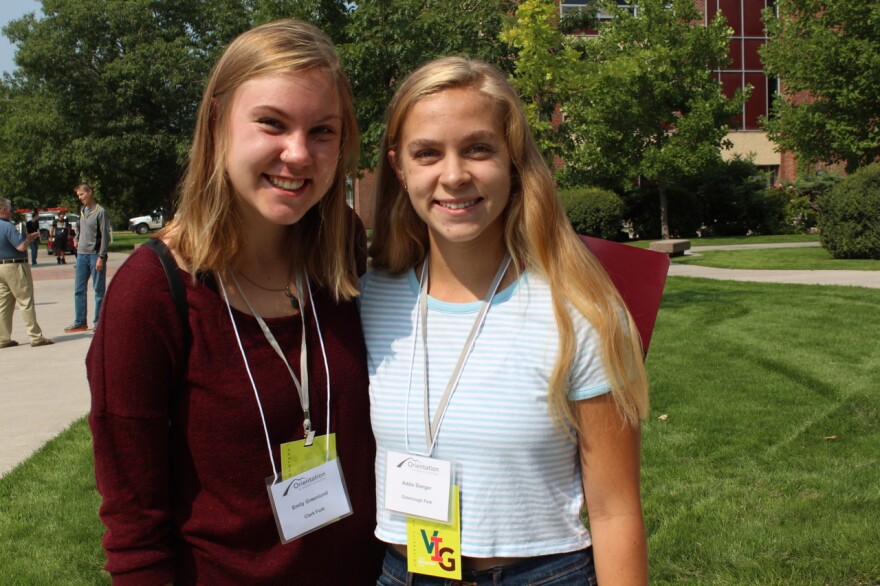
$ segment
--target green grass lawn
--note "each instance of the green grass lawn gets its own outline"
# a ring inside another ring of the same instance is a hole
[[[143,235],[139,235],[133,232],[125,231],[114,231],[113,236],[113,240],[108,247],[111,252],[132,252],[135,245],[147,241],[154,233]]]
[[[644,429],[643,490],[650,540],[652,584],[773,585],[839,585],[880,584],[880,373],[880,290],[839,287],[742,283],[670,277],[647,361],[652,387],[652,414]]]
[[[104,558],[100,543],[103,528],[97,516],[100,500],[95,488],[90,436],[85,421],[81,419],[31,457],[0,480],[0,584],[19,586],[110,584],[110,580],[102,570]]]
[[[698,265],[719,268],[742,269],[783,270],[880,270],[880,260],[864,259],[834,259],[828,251],[820,247],[810,247],[808,248],[787,248],[697,252],[692,255],[675,257],[670,260],[677,263]]]
[[[643,429],[643,496],[649,535],[652,585],[781,585],[835,586],[880,585],[880,358],[880,289],[744,283],[672,277],[668,283],[647,362],[652,390],[652,412]],[[0,481],[0,584],[107,584],[100,568],[103,562],[88,433],[82,420]]]

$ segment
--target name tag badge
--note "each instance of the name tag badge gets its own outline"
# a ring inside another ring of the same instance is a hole
[[[452,462],[411,454],[389,451],[387,454],[385,492],[385,507],[389,510],[411,516],[445,523],[449,523],[451,511]]]
[[[350,515],[352,511],[338,458],[334,458],[328,462],[287,479],[275,483],[275,477],[271,476],[265,479],[277,527],[282,543],[287,543]]]

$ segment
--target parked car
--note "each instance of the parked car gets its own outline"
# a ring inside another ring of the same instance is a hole
[[[57,215],[51,212],[39,212],[39,217],[38,222],[41,241],[46,242],[49,238],[51,231],[52,224]]]
[[[67,236],[66,254],[76,255],[76,246],[73,244],[76,237],[76,232],[78,228],[78,216],[69,213],[66,217],[70,225]],[[54,238],[47,236],[46,240],[48,253],[51,255],[55,255],[54,242]],[[53,220],[58,216],[53,216]]]
[[[129,219],[129,230],[141,235],[146,234],[152,230],[158,230],[164,226],[164,218],[162,210],[154,210],[151,214],[132,218]]]

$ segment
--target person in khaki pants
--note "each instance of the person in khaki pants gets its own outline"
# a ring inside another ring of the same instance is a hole
[[[5,198],[0,198],[0,349],[17,346],[18,342],[11,339],[13,304],[18,302],[30,339],[31,346],[40,346],[53,344],[52,340],[43,337],[41,329],[37,322],[33,294],[33,282],[26,250],[31,241],[39,237],[39,233],[33,233],[25,236],[18,232],[12,222],[11,202]]]

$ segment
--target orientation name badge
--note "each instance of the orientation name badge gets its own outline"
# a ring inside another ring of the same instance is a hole
[[[268,477],[266,481],[274,516],[282,543],[286,543],[352,514],[352,509],[342,475],[338,457],[327,462],[288,479],[277,481],[275,476]]]
[[[446,523],[450,520],[450,512],[452,480],[452,468],[450,462],[418,455],[389,451],[387,455],[385,494],[385,505],[386,509],[415,517]]]

